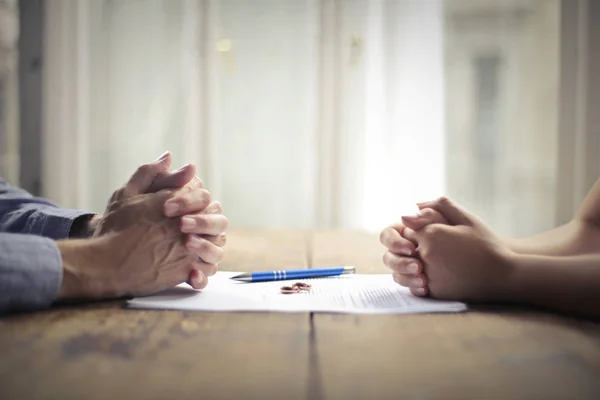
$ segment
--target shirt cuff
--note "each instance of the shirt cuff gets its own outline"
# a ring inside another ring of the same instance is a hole
[[[87,216],[92,216],[96,214],[85,211],[60,208],[48,207],[42,212],[36,213],[32,219],[29,226],[28,233],[34,234],[57,240],[68,238],[72,226],[76,218]]]
[[[57,297],[61,285],[63,272],[61,255],[56,242],[47,238],[32,235],[12,234],[0,233],[0,312],[12,311],[33,310],[49,307]]]

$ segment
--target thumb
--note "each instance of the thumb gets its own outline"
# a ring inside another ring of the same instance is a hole
[[[420,209],[418,213],[414,215],[410,215],[402,216],[402,222],[405,226],[410,228],[414,230],[419,230],[428,225],[433,224],[441,224],[448,225],[449,221],[439,212],[433,209],[429,208]]]
[[[441,197],[433,201],[416,204],[420,210],[428,208],[432,209],[442,214],[448,221],[451,225],[465,225],[469,226],[473,225],[475,218],[460,206],[449,199],[445,197]]]
[[[167,172],[171,164],[172,157],[170,152],[166,152],[153,162],[145,164],[139,167],[125,186],[126,193],[130,195],[136,195],[146,193],[151,186],[154,180],[163,173]]]
[[[188,164],[173,172],[164,171],[158,174],[146,192],[147,193],[154,193],[164,189],[177,189],[182,187],[194,180],[197,187],[202,188],[204,183],[200,179],[196,178],[196,166],[193,164]]]

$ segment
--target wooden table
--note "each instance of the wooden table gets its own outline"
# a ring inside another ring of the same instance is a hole
[[[563,317],[539,311],[497,307],[476,307],[463,314],[378,316],[310,314],[218,313],[127,310],[122,301],[63,307],[30,314],[6,316],[0,319],[0,399],[279,399],[546,399],[600,399],[600,325],[593,322]],[[257,231],[238,232],[229,235],[228,256],[221,269],[246,271],[287,267],[352,264],[361,272],[386,272],[381,262],[382,249],[375,236],[354,232],[322,232],[316,233]]]

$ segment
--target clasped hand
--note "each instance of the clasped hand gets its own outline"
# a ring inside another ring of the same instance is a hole
[[[196,289],[203,289],[208,282],[207,277],[215,274],[224,254],[223,247],[226,242],[225,231],[229,223],[219,202],[212,201],[211,195],[195,175],[195,166],[189,165],[170,173],[171,153],[166,153],[154,162],[142,165],[122,188],[115,191],[109,200],[104,214],[94,219],[91,239],[76,241],[65,241],[60,243],[65,272],[59,299],[80,298],[103,298],[148,295],[186,281]]]
[[[420,211],[417,215],[402,217],[402,222],[392,225],[381,232],[380,241],[387,249],[383,257],[384,263],[392,270],[394,279],[397,283],[410,289],[413,294],[419,296],[429,295],[435,298],[450,300],[493,300],[501,298],[512,271],[511,263],[512,251],[478,219],[445,197],[438,200],[419,204]]]

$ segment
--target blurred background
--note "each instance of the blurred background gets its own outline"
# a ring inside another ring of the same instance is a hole
[[[588,76],[598,54],[589,38],[589,2],[582,0],[29,0],[0,0],[0,175],[35,194],[47,196],[64,206],[102,211],[109,195],[140,165],[170,149],[178,166],[194,161],[207,187],[224,206],[232,227],[351,228],[376,230],[415,210],[415,203],[445,194],[466,206],[503,235],[527,235],[566,221],[599,174],[600,145],[590,125]]]

